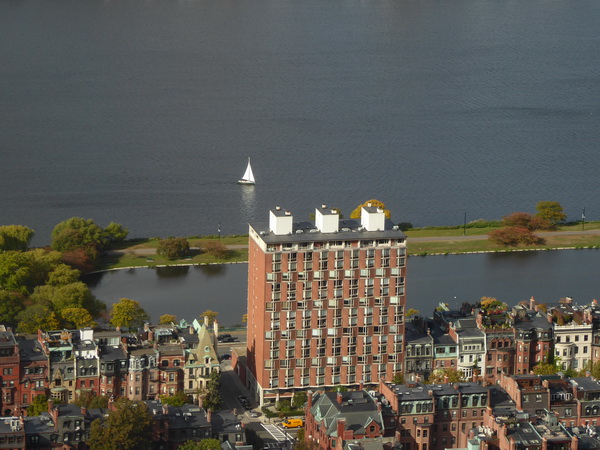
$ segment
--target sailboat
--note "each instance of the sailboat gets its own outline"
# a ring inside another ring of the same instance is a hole
[[[248,164],[245,172],[240,180],[238,180],[238,184],[247,185],[254,185],[255,183],[255,179],[252,170],[250,162],[250,158],[248,158]]]

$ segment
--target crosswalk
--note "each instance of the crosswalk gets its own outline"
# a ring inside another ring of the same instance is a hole
[[[279,442],[283,442],[287,441],[291,438],[279,428],[277,426],[270,424],[263,424],[263,428],[277,441]]]

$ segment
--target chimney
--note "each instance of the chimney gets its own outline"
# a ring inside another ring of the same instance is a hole
[[[82,406],[81,409],[81,414],[84,416],[86,416],[87,412],[87,408],[84,406]]]
[[[191,335],[195,334],[195,330],[193,326],[191,324],[188,329],[188,330]]]
[[[478,379],[478,375],[477,375],[474,370],[472,377],[472,382],[475,383],[476,383]]]
[[[208,316],[204,316],[204,323],[205,327],[207,327],[208,329],[209,323],[209,318]]]
[[[112,394],[109,398],[107,407],[109,411],[115,411],[114,398]]]
[[[531,310],[535,310],[535,308],[536,302],[533,296],[530,299],[530,304],[529,306]]]
[[[307,393],[307,409],[309,410],[312,408],[313,392],[310,390],[308,390]]]
[[[207,421],[209,423],[213,422],[212,421],[212,409],[208,409],[206,413]]]
[[[162,412],[164,415],[168,415],[169,411],[168,405],[166,404],[162,404]]]
[[[443,380],[444,384],[448,384],[449,382],[449,376],[446,374],[445,373]]]
[[[337,421],[337,431],[338,439],[343,441],[345,429],[345,422],[346,422],[345,418],[338,418]]]
[[[198,405],[201,409],[203,406],[203,398],[202,396],[198,396]]]
[[[421,381],[421,377],[420,374],[416,374],[415,378],[415,382],[418,383]]]
[[[52,398],[51,397],[48,401],[48,413],[52,416],[53,413],[52,412],[54,404],[54,402]]]
[[[364,390],[364,380],[361,379],[359,383],[359,390],[362,391]]]
[[[382,403],[378,401],[377,404],[377,408],[378,412],[382,413],[381,412],[382,408]]]
[[[338,390],[337,393],[337,400],[338,404],[342,405],[343,401],[343,396],[341,392],[341,391]]]
[[[213,323],[213,327],[214,335],[217,336],[218,336],[219,328],[218,321],[215,319]]]

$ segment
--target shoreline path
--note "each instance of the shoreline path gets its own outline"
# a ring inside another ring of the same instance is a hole
[[[422,242],[445,241],[457,241],[482,240],[487,238],[487,234],[482,234],[478,235],[441,236],[419,237],[409,237],[410,242]],[[585,230],[583,231],[564,231],[542,232],[536,234],[541,237],[558,236],[598,235],[600,235],[600,230]],[[108,253],[117,255],[126,253],[139,256],[150,256],[156,254],[156,248],[128,248],[121,250],[113,250]],[[248,245],[242,244],[236,245],[227,245],[227,248],[232,249],[244,249],[248,248]],[[196,248],[191,248],[198,250],[197,246]]]

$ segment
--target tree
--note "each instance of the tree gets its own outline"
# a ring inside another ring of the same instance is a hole
[[[26,251],[28,248],[31,240],[35,233],[33,229],[20,225],[9,225],[5,226],[0,226],[0,251],[8,251],[12,250],[17,251]]]
[[[48,399],[45,394],[41,394],[34,397],[30,405],[28,406],[27,411],[27,416],[39,416],[43,412],[48,411]]]
[[[110,315],[111,324],[116,327],[138,328],[142,326],[144,322],[149,321],[149,316],[137,301],[125,298],[121,298],[118,303],[115,303],[112,307]]]
[[[120,242],[124,241],[127,237],[129,232],[127,228],[123,227],[123,225],[114,222],[110,222],[108,226],[104,228],[105,234],[109,242],[114,242],[112,243]]]
[[[16,318],[19,313],[24,310],[24,298],[20,293],[0,290],[0,323],[7,325],[14,328],[17,324]]]
[[[495,298],[491,297],[485,297],[485,296],[481,298],[481,308],[485,311],[504,311],[508,309],[508,305],[505,303],[500,301]]]
[[[88,409],[98,409],[102,408],[106,409],[108,406],[109,398],[106,396],[98,396],[92,391],[84,391],[71,403],[80,407],[84,407]]]
[[[559,202],[555,201],[539,201],[536,206],[536,210],[538,211],[537,216],[547,220],[554,225],[564,222],[568,216],[563,212],[563,209]]]
[[[27,334],[35,334],[39,329],[44,330],[55,330],[60,328],[60,323],[56,314],[49,305],[36,304],[29,306],[19,313],[17,317],[18,322],[17,329],[19,332]]]
[[[31,291],[36,286],[44,283],[48,276],[48,273],[54,269],[60,262],[61,255],[57,252],[47,252],[42,249],[38,249],[26,252],[14,251],[10,251],[0,252],[0,289],[20,292],[24,294]]]
[[[299,409],[302,408],[307,401],[307,393],[303,391],[299,391],[294,393],[291,403],[291,407],[295,409]]]
[[[380,201],[375,199],[371,199],[360,205],[355,209],[351,212],[350,218],[355,219],[359,219],[361,216],[361,212],[363,207],[369,207],[367,206],[377,207],[383,210],[385,214],[386,218],[391,219],[391,212],[386,208],[384,203]]]
[[[176,407],[180,407],[189,402],[188,396],[182,391],[178,391],[178,392],[172,395],[161,395],[160,398],[161,402],[164,404]]]
[[[401,372],[396,372],[396,373],[391,381],[395,384],[404,384],[405,382],[404,374]]]
[[[221,375],[217,370],[213,370],[207,383],[206,390],[202,393],[203,403],[203,407],[206,409],[217,410],[220,406],[222,402],[219,391],[220,387],[220,379]]]
[[[420,312],[420,311],[416,309],[411,308],[406,312],[405,317],[408,318],[414,315],[418,315]]]
[[[506,247],[508,246],[529,245],[541,244],[545,241],[532,233],[529,229],[521,227],[506,227],[488,233],[488,239],[494,243]]]
[[[200,318],[204,319],[205,317],[208,318],[208,324],[211,325],[213,324],[217,317],[219,313],[211,310],[205,310],[200,316]]]
[[[216,258],[224,259],[229,256],[229,251],[227,247],[223,244],[217,241],[211,240],[203,241],[201,246],[204,252],[208,253]]]
[[[221,443],[218,439],[210,438],[208,439],[203,439],[200,441],[188,441],[182,445],[178,447],[178,450],[221,450]]]
[[[455,369],[449,368],[443,369],[437,369],[432,373],[427,381],[428,384],[439,384],[447,382],[452,383],[460,382],[464,381],[463,373]],[[447,376],[447,381],[445,380]]]
[[[153,421],[146,404],[141,401],[133,401],[126,398],[121,398],[114,403],[115,409],[108,414],[108,418],[101,418],[93,421],[91,427],[90,437],[87,443],[92,449],[115,450],[144,450],[150,447],[152,440],[152,429]]]
[[[161,315],[159,319],[159,324],[168,324],[175,323],[176,321],[176,317],[175,315],[167,314],[163,314],[165,315]]]
[[[93,270],[95,265],[95,262],[98,256],[97,250],[90,248],[80,248],[69,251],[63,252],[62,261],[66,264],[75,268],[79,270],[83,273],[87,273]]]
[[[85,283],[79,281],[62,286],[54,286],[46,285],[36,287],[30,298],[35,302],[39,303],[45,300],[51,301],[57,313],[66,308],[86,308],[93,316],[97,315],[105,308],[104,304],[93,295]]]
[[[70,251],[81,248],[94,248],[101,252],[107,245],[109,240],[106,232],[101,228],[91,219],[85,219],[78,217],[72,217],[56,225],[52,232],[52,241],[51,246],[53,249],[61,252]]]
[[[73,268],[66,264],[60,264],[55,267],[53,271],[49,273],[48,278],[46,284],[52,286],[62,286],[77,282],[78,282],[81,274],[79,270]]]
[[[502,218],[502,222],[503,226],[515,226],[528,228],[531,221],[533,215],[525,212],[514,212],[508,215],[507,215]]]
[[[174,237],[166,239],[161,239],[158,244],[157,251],[158,254],[165,257],[169,259],[175,259],[179,258],[188,254],[190,249],[188,240],[186,238],[178,237]]]
[[[534,374],[539,375],[553,375],[557,373],[558,369],[556,365],[546,362],[542,362],[537,364],[533,367],[533,370]]]
[[[93,327],[97,326],[96,322],[93,319],[92,315],[84,308],[75,307],[73,308],[66,308],[58,312],[68,328],[73,328],[78,329],[88,327]]]

